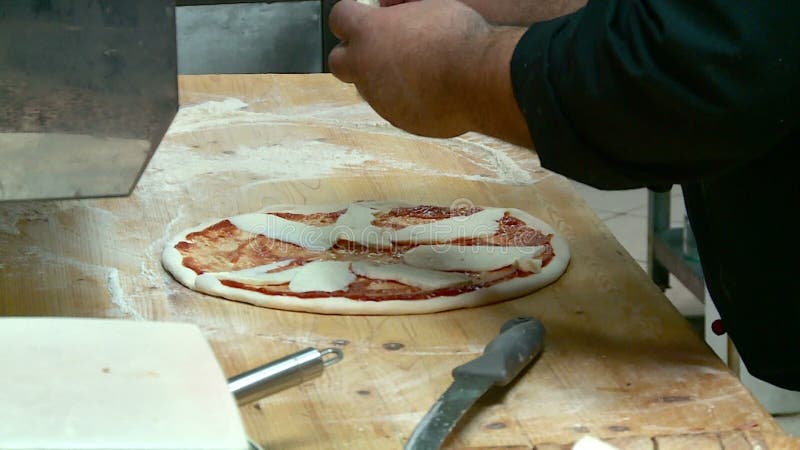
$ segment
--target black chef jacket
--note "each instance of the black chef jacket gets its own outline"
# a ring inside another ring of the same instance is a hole
[[[706,283],[726,329],[751,373],[772,384],[800,391],[800,252],[796,210],[800,207],[800,11],[800,1],[689,0],[592,0],[575,14],[532,25],[518,44],[511,63],[513,89],[544,167],[601,189],[682,185],[689,220],[695,234]]]

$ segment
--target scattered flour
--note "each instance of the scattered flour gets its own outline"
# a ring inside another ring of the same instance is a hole
[[[288,123],[307,122],[317,124],[326,124],[358,128],[369,127],[378,127],[405,134],[402,130],[395,128],[382,118],[367,104],[361,103],[347,105],[317,104],[309,106],[295,106],[281,109],[276,112],[258,112],[245,110],[249,105],[236,97],[206,102],[181,108],[176,115],[167,133],[168,136],[240,125],[266,125],[278,123]]]
[[[106,288],[111,296],[110,300],[120,312],[136,320],[145,320],[143,316],[127,301],[127,297],[121,285],[119,270],[115,267],[110,267],[78,259],[74,257],[54,252],[34,245],[23,247],[14,261],[16,267],[23,267],[28,270],[26,266],[35,262],[36,273],[45,273],[43,269],[55,266],[71,266],[82,270],[88,273],[105,273]]]
[[[454,150],[463,153],[476,153],[483,154],[483,161],[480,165],[496,174],[497,181],[504,182],[510,184],[532,184],[534,180],[530,172],[524,169],[505,152],[512,146],[505,144],[506,149],[498,149],[496,143],[493,147],[488,141],[494,141],[484,136],[471,133],[470,134],[456,138],[452,141],[461,144]],[[451,148],[457,146],[450,144]]]
[[[143,316],[131,306],[125,298],[125,294],[121,286],[119,275],[119,270],[116,268],[109,268],[106,281],[106,285],[108,290],[111,295],[111,302],[118,307],[121,312],[136,320],[145,320]]]
[[[241,146],[233,150],[233,155],[224,154],[202,155],[186,145],[169,142],[165,142],[155,154],[136,189],[139,194],[148,193],[163,195],[168,192],[182,190],[192,183],[209,177],[224,176],[232,172],[240,172],[256,174],[265,181],[275,181],[311,178],[319,178],[330,176],[334,170],[357,166],[371,160],[368,155],[348,148],[324,142],[311,140],[296,144],[279,144],[256,147]]]
[[[48,220],[60,211],[73,208],[78,203],[74,201],[46,202],[32,201],[34,202],[14,202],[0,203],[0,233],[4,233],[14,235],[19,235],[20,231],[17,225],[20,220],[34,221],[41,220],[43,221]]]
[[[400,170],[419,175],[448,176],[507,184],[529,184],[536,182],[530,172],[507,154],[516,147],[473,132],[451,140],[430,139],[409,134],[391,125],[365,103],[347,104],[319,104],[289,107],[271,112],[248,111],[248,104],[237,98],[223,98],[181,108],[174,120],[162,144],[156,152],[137,188],[140,193],[161,193],[182,188],[199,177],[216,176],[231,172],[256,173],[264,182],[328,177],[338,169],[354,168],[368,162],[367,166],[358,168],[362,172],[383,172]],[[250,147],[244,146],[226,151],[230,154],[203,154],[171,138],[188,133],[240,126],[260,127],[278,124],[312,124],[398,136],[411,140],[435,142],[475,163],[488,173],[466,175],[462,173],[437,169],[423,164],[370,155],[366,150],[362,151],[317,140],[301,140]]]
[[[265,124],[283,120],[283,116],[271,113],[260,113],[244,111],[248,104],[236,98],[227,98],[219,101],[210,101],[195,105],[180,108],[168,130],[167,135],[178,135],[203,130],[227,127],[238,124]]]

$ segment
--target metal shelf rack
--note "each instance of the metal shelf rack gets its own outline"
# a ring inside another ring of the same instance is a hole
[[[671,273],[693,293],[703,303],[705,295],[705,282],[699,261],[687,257],[683,249],[684,229],[680,227],[670,227],[670,217],[671,203],[670,192],[657,192],[650,190],[648,196],[647,270],[649,274],[655,283],[663,290],[669,288],[669,274]]]

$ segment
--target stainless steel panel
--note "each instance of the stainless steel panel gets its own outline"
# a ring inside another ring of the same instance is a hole
[[[314,0],[271,3],[248,3],[193,6],[181,6],[177,8],[178,71],[182,74],[238,73],[312,73],[321,71],[322,59],[320,12],[320,1]]]
[[[177,98],[174,2],[162,0],[117,1],[108,0],[0,0],[0,158],[0,200],[110,196],[125,195],[129,193],[169,125],[177,109]]]

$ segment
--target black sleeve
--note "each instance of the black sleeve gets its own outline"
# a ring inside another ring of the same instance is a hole
[[[512,59],[511,72],[515,96],[527,120],[536,150],[544,167],[599,188],[614,189],[691,182],[744,163],[773,147],[798,126],[800,37],[800,2],[789,0],[766,2],[707,0],[591,0],[582,10],[570,15],[533,25],[519,42]]]

